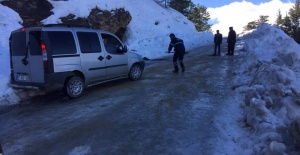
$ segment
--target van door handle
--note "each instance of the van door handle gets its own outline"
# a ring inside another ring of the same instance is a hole
[[[28,65],[29,62],[24,58],[23,57],[22,62],[25,66]]]
[[[106,59],[110,60],[112,58],[109,54],[106,58]]]
[[[98,60],[102,61],[104,58],[105,57],[100,56],[99,55]]]

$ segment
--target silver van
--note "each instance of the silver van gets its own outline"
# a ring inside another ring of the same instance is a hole
[[[69,98],[77,98],[83,95],[85,87],[105,82],[128,77],[132,80],[140,80],[145,64],[141,55],[131,52],[127,52],[127,47],[120,40],[120,39],[110,32],[88,28],[73,27],[60,25],[48,25],[50,26],[23,28],[12,31],[9,41],[10,50],[11,74],[10,86],[14,88],[32,89],[39,90],[50,91],[62,89]]]

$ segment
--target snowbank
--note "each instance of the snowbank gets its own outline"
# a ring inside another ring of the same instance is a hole
[[[0,70],[0,101],[6,102],[4,103],[7,104],[15,104],[19,102],[19,97],[15,96],[14,92],[8,85],[10,78],[10,68],[9,47],[9,40],[10,32],[14,30],[23,27],[18,23],[22,23],[22,19],[20,18],[19,14],[14,11],[6,6],[0,5],[0,35],[0,63],[1,61]]]
[[[244,102],[243,106],[244,110],[244,117],[245,123],[251,127],[253,135],[254,146],[249,146],[249,150],[245,151],[245,152],[253,154],[283,154],[290,150],[295,151],[295,146],[300,146],[300,130],[299,125],[300,112],[299,114],[300,106],[299,81],[300,76],[299,71],[299,62],[300,46],[292,39],[288,36],[279,28],[265,24],[261,26],[256,30],[244,37],[245,41],[244,48],[247,52],[247,55],[237,74],[237,78],[235,80],[235,87],[240,93],[244,95]],[[294,144],[290,143],[294,140]]]

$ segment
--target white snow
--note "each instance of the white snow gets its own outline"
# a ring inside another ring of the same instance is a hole
[[[234,133],[235,139],[220,139],[219,143],[224,142],[222,154],[229,154],[234,150],[238,150],[245,154],[285,154],[289,148],[293,148],[294,143],[300,147],[300,137],[296,137],[300,131],[298,121],[300,117],[300,96],[299,91],[300,63],[299,59],[300,49],[299,45],[278,28],[274,26],[263,25],[256,30],[244,36],[243,45],[238,46],[247,53],[236,73],[236,77],[233,86],[238,94],[239,101],[244,101],[239,104],[228,106],[228,113],[222,118],[218,120],[222,122],[227,122],[226,126],[219,126],[224,132],[221,134],[226,134],[227,132]],[[109,10],[122,7],[129,11],[132,16],[132,20],[128,27],[126,34],[126,43],[130,49],[135,50],[142,55],[150,59],[154,59],[166,56],[166,53],[169,42],[168,34],[173,33],[178,37],[184,39],[187,50],[213,42],[213,33],[202,33],[196,32],[192,23],[179,13],[169,8],[165,8],[158,5],[152,0],[144,0],[141,4],[140,0],[92,0],[86,1],[71,0],[62,2],[56,1],[50,1],[54,7],[54,14],[43,21],[45,24],[52,23],[60,23],[59,17],[72,13],[79,17],[86,17],[89,11],[96,6],[100,8]],[[0,63],[0,106],[11,104],[17,104],[20,100],[16,93],[8,85],[10,74],[9,52],[8,43],[10,32],[15,29],[21,28],[22,21],[18,14],[7,7],[0,5]],[[70,155],[74,152],[86,153],[91,152],[89,146],[79,146],[70,151]],[[249,137],[245,137],[244,131],[248,131]],[[243,110],[244,115],[238,115],[241,113],[236,111]],[[242,128],[239,128],[242,124],[246,125]],[[291,140],[287,137],[295,137]]]
[[[244,48],[247,52],[245,59],[237,73],[234,86],[241,95],[244,95],[244,103],[241,105],[244,110],[244,121],[251,127],[252,131],[251,131],[255,136],[251,137],[253,142],[253,149],[247,151],[253,154],[284,154],[289,146],[292,149],[295,145],[299,145],[299,134],[298,121],[300,117],[299,95],[299,80],[300,76],[299,71],[299,62],[300,46],[292,39],[288,36],[278,27],[265,24],[261,26],[256,30],[243,37],[245,40]],[[298,154],[292,151],[290,151],[293,153]]]
[[[15,104],[19,102],[18,96],[17,98],[11,88],[9,88],[8,84],[10,77],[10,71],[9,44],[9,39],[10,33],[11,31],[21,27],[20,22],[21,24],[22,20],[19,15],[19,14],[7,7],[2,5],[0,5],[0,34],[0,64],[1,62],[0,69],[0,101],[4,100],[8,100],[10,102],[5,102],[5,104]],[[3,102],[0,102],[0,106],[1,104]],[[13,97],[10,96],[13,95]]]

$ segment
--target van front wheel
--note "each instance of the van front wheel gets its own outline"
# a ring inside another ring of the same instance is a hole
[[[139,80],[141,78],[143,69],[142,68],[139,64],[134,64],[131,68],[129,74],[129,78],[134,81]]]
[[[84,89],[84,85],[83,81],[80,77],[76,76],[74,76],[69,79],[68,80],[65,85],[64,90],[67,96],[71,98],[72,99],[78,98],[83,95]]]

